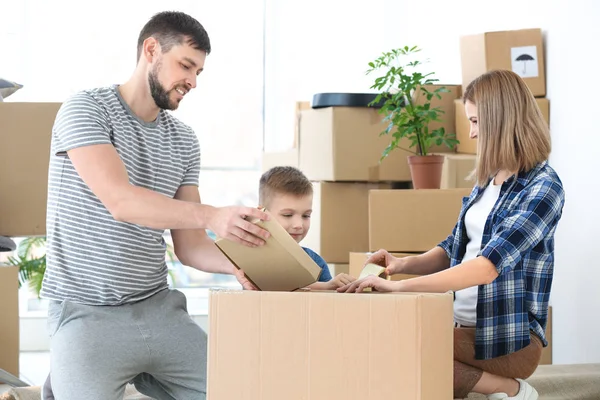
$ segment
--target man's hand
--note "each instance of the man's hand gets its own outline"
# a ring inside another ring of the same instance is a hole
[[[343,286],[337,289],[338,292],[353,293],[358,293],[363,291],[367,288],[371,288],[379,292],[388,292],[399,291],[397,287],[399,282],[390,281],[371,275],[361,279],[353,282]]]
[[[386,268],[386,273],[388,276],[400,273],[402,272],[403,261],[402,258],[393,257],[387,250],[381,249],[374,253],[366,260],[365,265],[370,263],[374,264],[379,265]]]
[[[248,280],[243,271],[241,270],[236,269],[235,274],[236,277],[238,281],[242,286],[244,290],[258,290],[258,288]]]
[[[265,221],[269,219],[268,214],[255,208],[231,206],[233,207],[226,207],[214,208],[212,213],[207,222],[208,228],[221,238],[225,238],[251,247],[256,247],[264,244],[266,239],[270,236],[269,232],[253,223],[248,220],[256,218]]]

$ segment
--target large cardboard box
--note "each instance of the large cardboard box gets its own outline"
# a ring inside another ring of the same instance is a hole
[[[385,399],[422,400],[451,400],[453,396],[453,309],[451,294],[422,294],[382,293],[343,294],[328,292],[289,292],[211,291],[209,297],[208,399],[215,400],[243,399],[248,400],[376,400]]]
[[[329,263],[340,263],[347,264],[349,260],[349,253],[353,251],[367,251],[369,247],[368,224],[368,214],[369,190],[376,189],[389,189],[391,185],[380,183],[314,182],[313,211],[311,218],[311,227],[307,235],[301,244],[312,249],[319,254]]]
[[[472,139],[469,137],[470,133],[470,123],[467,118],[464,105],[462,99],[458,99],[454,101],[455,103],[455,114],[456,132],[457,138],[460,142],[457,146],[457,152],[467,154],[477,154],[477,139]],[[549,124],[549,100],[545,98],[535,98],[536,102],[547,124]]]
[[[464,188],[473,188],[475,184],[475,180],[469,180],[471,173],[475,170],[476,162],[476,156],[469,154],[446,153],[442,172],[441,189]]]
[[[372,190],[369,194],[369,251],[375,251],[381,249],[396,252],[425,252],[434,247],[449,235],[457,222],[462,205],[463,198],[470,195],[471,189],[461,188],[457,189],[388,190]]]
[[[441,87],[445,88],[449,91],[441,94],[441,100],[434,96],[431,100],[431,108],[439,107],[444,112],[440,117],[440,122],[433,122],[429,124],[429,130],[432,131],[443,127],[446,133],[456,134],[455,128],[456,129],[454,104],[454,100],[461,97],[462,93],[461,89],[461,85],[455,85],[442,84],[438,85],[428,85],[427,89],[432,92]],[[438,152],[451,152],[455,150],[444,145],[435,145],[428,150],[433,153]],[[422,91],[417,91],[415,94],[415,100],[416,104],[422,104],[427,100]]]
[[[364,267],[367,260],[372,254],[371,252],[351,252],[349,256],[350,257],[349,266],[349,275],[358,278]],[[405,274],[396,274],[392,276],[391,275],[390,279],[396,281],[413,278],[419,275]],[[420,253],[392,253],[390,254],[396,257],[401,257],[412,256]]]
[[[47,186],[51,136],[52,126],[61,103],[40,103],[0,102],[0,235],[13,237],[45,235],[46,229],[46,218]]]
[[[3,369],[15,376],[19,377],[19,319],[18,296],[18,267],[6,267],[0,266],[0,319],[1,323],[0,334],[0,369]]]
[[[460,44],[462,75],[462,84],[464,88],[478,76],[486,72],[498,69],[511,70],[521,76],[532,92],[534,96],[544,97],[546,93],[543,40],[541,29],[526,29],[520,30],[490,32],[460,37]]]
[[[299,148],[299,166],[309,179],[316,181],[370,181],[374,182],[385,181],[410,181],[411,177],[407,159],[410,152],[396,148],[380,163],[381,155],[390,142],[390,135],[379,136],[385,128],[383,121],[384,116],[378,113],[378,109],[354,107],[329,107],[327,108],[306,110],[301,112]],[[407,140],[402,140],[401,147],[407,149],[411,143]]]

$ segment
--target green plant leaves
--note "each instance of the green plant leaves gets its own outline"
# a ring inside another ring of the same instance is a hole
[[[430,148],[434,145],[445,145],[452,149],[458,142],[454,136],[445,132],[443,128],[429,131],[429,123],[441,120],[440,116],[445,112],[439,107],[431,108],[431,100],[435,97],[441,100],[441,94],[450,91],[443,86],[431,91],[426,87],[434,84],[439,81],[433,77],[434,72],[425,73],[414,69],[422,66],[424,62],[415,58],[415,54],[422,50],[417,46],[404,46],[384,53],[368,64],[370,68],[367,74],[377,71],[382,72],[382,76],[376,77],[371,88],[380,92],[370,106],[383,102],[379,112],[385,115],[384,121],[389,122],[386,128],[380,135],[391,135],[390,143],[382,153],[382,160],[398,147],[401,139],[408,138],[410,143],[409,148],[416,148],[416,154],[427,155]],[[414,104],[413,97],[419,90],[426,100],[423,104]]]

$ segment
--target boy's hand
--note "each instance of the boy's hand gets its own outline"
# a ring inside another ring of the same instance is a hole
[[[353,282],[337,289],[338,292],[354,293],[358,293],[362,292],[366,288],[371,288],[379,292],[389,292],[396,291],[396,287],[398,282],[390,281],[377,277],[373,275],[371,275],[361,279]]]
[[[253,283],[249,281],[244,272],[241,270],[236,269],[235,274],[236,277],[238,281],[242,286],[244,290],[258,290],[258,289]]]
[[[226,207],[214,208],[208,220],[208,228],[220,237],[240,243],[250,247],[256,247],[264,244],[266,239],[270,236],[269,232],[253,223],[248,220],[256,218],[265,221],[269,219],[269,215],[266,213],[255,208],[231,206],[233,207]]]
[[[337,289],[353,282],[357,279],[347,274],[343,273],[341,273],[334,277],[329,283],[332,287],[333,290]]]
[[[402,272],[402,258],[393,257],[387,250],[381,249],[371,255],[366,261],[364,265],[366,265],[370,263],[374,264],[379,265],[386,268],[386,273],[388,276],[400,273]]]

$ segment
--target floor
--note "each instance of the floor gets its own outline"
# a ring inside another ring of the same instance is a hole
[[[50,352],[22,352],[20,355],[20,379],[34,386],[41,385],[43,384],[50,370]],[[8,391],[9,386],[0,384],[0,394]]]

